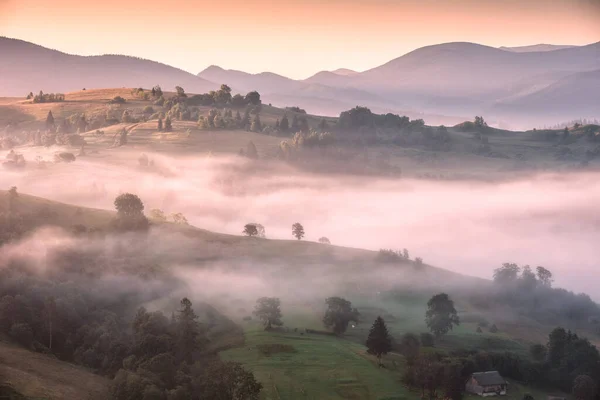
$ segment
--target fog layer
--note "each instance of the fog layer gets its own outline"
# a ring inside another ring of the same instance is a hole
[[[136,164],[139,153],[118,151],[105,158],[102,154],[82,157],[72,164],[51,164],[41,169],[30,162],[25,172],[0,171],[1,188],[17,186],[19,192],[89,207],[112,209],[114,197],[123,192],[136,193],[143,199],[147,212],[157,207],[167,213],[183,213],[191,224],[211,231],[240,234],[245,223],[256,222],[264,225],[268,239],[291,239],[291,224],[301,222],[306,230],[305,240],[315,241],[322,236],[328,237],[333,244],[377,250],[381,248],[408,249],[412,258],[421,256],[426,263],[466,274],[490,278],[494,268],[507,261],[536,266],[541,264],[555,273],[557,285],[588,293],[597,300],[596,289],[600,281],[597,245],[600,241],[600,173],[584,173],[563,175],[543,174],[494,183],[470,182],[442,182],[407,179],[395,180],[306,174],[282,165],[254,165],[238,158],[215,157],[173,158],[148,154],[156,162],[153,170],[143,169]],[[50,155],[34,150],[25,157],[30,161],[37,155],[50,160]]]

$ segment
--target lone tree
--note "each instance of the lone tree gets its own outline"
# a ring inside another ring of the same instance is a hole
[[[247,236],[251,237],[259,235],[258,234],[258,229],[256,225],[254,224],[246,224],[244,228],[243,233]]]
[[[161,117],[159,117],[158,122],[158,131],[163,131],[163,121]]]
[[[378,316],[371,327],[366,343],[368,353],[376,356],[378,360],[378,364],[381,368],[382,363],[381,360],[383,355],[387,354],[392,348],[392,340],[387,329],[385,322],[380,316]]]
[[[119,195],[115,200],[114,203],[116,209],[119,216],[126,217],[137,217],[143,215],[144,205],[140,198],[136,195],[129,193]]]
[[[577,400],[591,400],[595,398],[597,389],[597,385],[591,377],[587,375],[580,375],[575,378],[573,384],[572,393],[574,398]]]
[[[299,223],[294,223],[292,227],[292,232],[293,236],[300,240],[304,237],[305,234],[303,226]]]
[[[288,131],[290,127],[288,117],[287,119],[287,115],[284,114],[284,115],[280,122],[279,126],[279,130],[282,132],[286,132]]]
[[[331,244],[330,240],[326,237],[322,237],[318,239],[319,243],[326,244]]]
[[[117,211],[117,217],[114,223],[114,227],[118,230],[144,230],[148,228],[148,221],[144,214],[143,215],[144,205],[138,196],[130,193],[126,193],[121,195],[120,195],[115,199],[114,204]]]
[[[357,323],[360,315],[357,309],[352,307],[351,302],[339,297],[331,297],[326,299],[327,309],[324,316],[323,321],[325,327],[332,330],[337,335],[343,334],[347,329],[348,325],[351,321]]]
[[[46,123],[46,129],[49,130],[54,128],[55,126],[55,120],[53,116],[52,111],[49,111],[47,116]]]
[[[280,308],[280,299],[276,298],[262,297],[257,300],[255,308],[253,314],[260,319],[263,323],[265,330],[270,330],[273,325],[278,326],[282,326],[283,322],[281,321],[282,315]]]
[[[426,323],[431,332],[438,337],[445,334],[452,329],[454,325],[459,325],[460,321],[454,306],[454,302],[450,299],[448,295],[443,292],[432,297],[427,303],[428,309],[426,312]]]

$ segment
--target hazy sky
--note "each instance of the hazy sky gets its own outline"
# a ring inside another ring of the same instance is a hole
[[[600,41],[600,0],[295,0],[247,0],[193,1],[115,0],[93,1],[69,0],[0,0],[0,35],[22,39],[70,53],[87,55],[109,53],[134,55],[159,61],[196,73],[212,64],[251,72],[272,71],[296,78],[305,78],[320,70],[344,67],[361,70],[377,66],[421,46],[454,41],[467,41],[496,46],[512,46],[542,43],[565,44],[587,44]]]

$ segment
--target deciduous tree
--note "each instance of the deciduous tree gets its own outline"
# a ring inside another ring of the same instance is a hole
[[[282,315],[280,307],[280,299],[278,298],[262,297],[257,300],[255,308],[253,314],[259,318],[262,322],[266,330],[270,330],[273,325],[278,326],[284,325],[282,321],[281,322]]]
[[[334,333],[338,335],[342,334],[347,330],[348,324],[352,321],[357,323],[360,314],[356,308],[353,308],[351,302],[339,297],[331,297],[326,299],[327,309],[324,316],[323,321],[325,327],[333,330]]]
[[[448,295],[444,293],[433,296],[427,303],[428,309],[426,312],[426,323],[428,327],[435,336],[440,336],[447,333],[448,331],[452,330],[453,326],[461,324],[454,305],[454,302],[450,299]]]

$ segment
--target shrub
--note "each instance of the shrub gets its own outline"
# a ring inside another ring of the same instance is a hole
[[[499,331],[496,325],[494,324],[490,327],[489,331],[492,333],[497,333]]]
[[[116,96],[108,103],[113,104],[122,104],[126,103],[126,99],[120,96]]]

